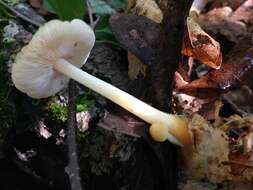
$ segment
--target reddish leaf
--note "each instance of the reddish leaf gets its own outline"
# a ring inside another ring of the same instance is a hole
[[[230,161],[223,163],[225,164],[229,164],[231,168],[231,173],[234,175],[242,175],[243,172],[248,168],[253,168],[253,165],[248,164],[248,160],[250,159],[251,155],[251,153],[249,153],[243,154],[239,152],[241,151],[238,151],[234,152],[230,152],[229,157]]]
[[[188,56],[192,56],[192,57],[213,68],[218,69],[221,65],[222,61],[222,57],[219,43],[216,41],[209,35],[204,31],[201,28],[194,20],[192,17],[188,17],[187,20],[187,31],[184,38],[184,41],[182,53]]]
[[[223,64],[219,70],[213,70],[199,79],[195,80],[188,84],[183,86],[179,87],[179,91],[192,95],[200,97],[205,98],[217,95],[223,92],[227,92],[230,89],[241,86],[249,77],[252,73],[253,69],[253,48],[249,46],[251,45],[251,41],[247,37],[232,51],[228,56],[227,62]],[[236,50],[240,49],[240,51]]]

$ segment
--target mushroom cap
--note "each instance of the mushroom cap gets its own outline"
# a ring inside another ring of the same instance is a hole
[[[60,59],[64,59],[79,68],[85,63],[95,42],[95,36],[93,31],[88,24],[83,21],[78,19],[75,19],[70,22],[68,21],[53,20],[40,27],[28,45],[22,48],[21,52],[18,53],[12,68],[12,79],[16,88],[33,98],[45,98],[54,95],[63,88],[69,82],[69,78],[54,69],[54,64]]]
[[[166,125],[159,123],[155,123],[151,125],[149,129],[149,132],[151,136],[155,141],[159,142],[163,142],[167,140],[169,136],[169,134],[168,127]]]

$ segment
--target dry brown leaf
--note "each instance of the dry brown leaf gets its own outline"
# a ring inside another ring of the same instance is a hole
[[[128,63],[129,61],[128,68],[128,74],[129,78],[133,80],[138,78],[139,75],[140,77],[140,75],[145,77],[146,75],[146,68],[147,66],[142,62],[134,55],[132,53],[128,52]]]
[[[223,7],[221,8],[216,8],[211,10],[205,14],[201,14],[198,18],[198,22],[203,29],[207,31],[211,31],[212,33],[216,34],[220,33],[221,34],[231,41],[236,43],[246,36],[247,36],[248,33],[246,25],[242,22],[237,21],[233,20],[230,18],[233,13],[233,10],[229,7]]]
[[[208,189],[221,189],[211,185],[212,184],[227,181],[229,185],[229,189],[251,189],[248,187],[252,187],[253,175],[253,156],[252,152],[253,136],[253,116],[241,117],[237,115],[233,115],[228,118],[223,118],[223,122],[218,126],[214,127],[199,115],[195,114],[190,121],[189,125],[194,137],[195,147],[191,149],[184,149],[182,150],[184,157],[184,164],[186,164],[185,172],[187,175],[186,182],[180,184],[180,188],[185,190],[188,189],[201,189],[208,186]],[[232,134],[235,129],[238,132],[234,132],[238,137]]]
[[[162,21],[163,15],[161,11],[158,6],[154,0],[129,0],[128,3],[128,9],[132,14],[144,16],[148,18],[157,23],[159,23]],[[128,74],[130,78],[130,79],[134,79],[138,78],[139,73],[140,74],[144,76],[146,75],[146,65],[142,62],[134,55],[130,52],[128,52],[128,63],[129,61],[128,70]]]
[[[249,158],[250,160],[251,154],[252,153],[248,153],[244,154],[240,153],[240,151],[235,151],[237,152],[230,152],[229,156],[229,160],[231,161],[225,162],[222,164],[229,165],[231,168],[231,173],[236,176],[241,175],[242,175],[245,170],[253,167],[253,165],[250,166],[248,163]]]
[[[219,8],[222,7],[227,6],[233,9],[234,10],[236,10],[241,4],[245,2],[245,0],[211,0],[214,2],[208,7],[209,9],[210,10],[211,10],[215,8]]]
[[[223,99],[231,105],[236,112],[237,113],[242,115],[243,116],[250,115],[248,114],[253,114],[253,100],[252,102],[253,93],[251,89],[248,86],[244,85],[241,88],[231,91],[223,95]]]
[[[232,129],[248,128],[252,126],[250,125],[253,125],[253,117],[251,116],[243,117],[243,118],[237,115],[233,115],[228,118],[227,118],[225,123],[221,126],[219,127],[224,131],[228,131]]]
[[[156,3],[155,0],[135,0],[135,3],[134,1],[130,1],[128,5],[129,5],[130,11],[132,14],[144,16],[148,18],[157,23],[161,23],[161,22],[163,18],[163,14],[162,12]]]
[[[218,119],[220,110],[223,105],[222,101],[220,100],[214,100],[216,101],[211,101],[205,104],[204,103],[198,113],[207,120],[209,121],[212,120],[216,120]]]
[[[249,24],[253,24],[253,13],[252,9],[253,5],[253,0],[249,0],[245,1],[233,14],[232,13],[231,20],[235,21],[239,21]]]
[[[229,90],[242,85],[249,79],[253,71],[253,50],[252,45],[251,38],[244,38],[227,56],[227,58],[221,68],[217,70],[213,70],[208,73],[200,78],[195,80],[188,84],[179,88],[179,92],[185,93],[196,96],[201,98],[214,97]]]
[[[120,133],[129,135],[135,137],[140,137],[143,133],[144,130],[143,127],[145,124],[145,123],[137,119],[130,116],[118,116],[113,114],[107,113],[104,118],[99,121],[98,126],[103,128],[109,130]]]
[[[192,17],[188,17],[187,20],[187,31],[184,38],[184,41],[182,53],[185,55],[190,56],[215,69],[218,69],[221,65],[222,61],[222,57],[219,43],[216,41],[201,28],[198,24]]]
[[[230,135],[229,140],[230,138],[229,153],[229,161],[226,161],[222,163],[231,167],[231,174],[233,174],[233,179],[236,180],[243,182],[244,181],[250,182],[253,178],[253,166],[252,147],[253,141],[252,136],[253,120],[253,116],[241,117],[237,115],[233,115],[228,118],[227,118],[225,123],[219,126],[219,128],[228,133],[228,131]]]
[[[226,92],[230,89],[232,89],[241,85],[246,81],[252,72],[252,67],[253,65],[249,64],[249,62],[244,63],[224,64],[223,65],[219,70],[214,70],[205,75],[199,79],[195,80],[188,84],[179,88],[179,91],[190,95],[193,95],[200,98],[204,98],[213,97],[215,94],[218,97],[219,94]]]
[[[175,86],[177,89],[184,86],[188,84],[188,82],[184,80],[183,76],[177,71],[176,70],[174,78],[175,84]]]

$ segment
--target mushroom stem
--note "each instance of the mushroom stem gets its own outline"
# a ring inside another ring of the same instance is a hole
[[[187,126],[186,122],[183,121],[179,116],[166,113],[159,110],[143,102],[129,94],[117,88],[112,85],[101,80],[87,73],[76,67],[64,59],[59,59],[54,65],[54,69],[73,79],[96,92],[107,98],[135,115],[150,124],[162,124],[168,127],[168,140],[176,144],[181,145],[185,145],[190,144],[191,140]]]

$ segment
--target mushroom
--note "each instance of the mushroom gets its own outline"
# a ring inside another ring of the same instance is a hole
[[[69,82],[69,77],[107,98],[132,113],[146,122],[151,124],[151,128],[150,132],[153,137],[159,141],[163,141],[167,139],[175,144],[182,145],[190,144],[191,140],[186,123],[183,119],[176,115],[169,114],[161,111],[145,103],[125,92],[81,70],[80,67],[85,63],[94,44],[95,40],[95,36],[93,30],[84,21],[75,19],[70,22],[67,21],[53,20],[41,26],[28,45],[24,47],[17,55],[12,68],[12,79],[16,88],[33,98],[45,98],[54,95],[64,87]]]

